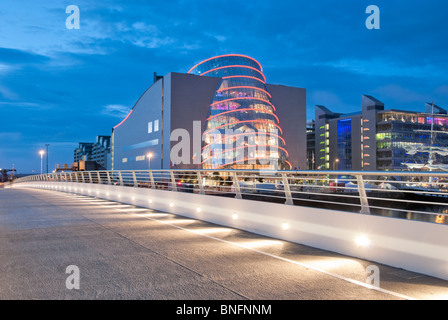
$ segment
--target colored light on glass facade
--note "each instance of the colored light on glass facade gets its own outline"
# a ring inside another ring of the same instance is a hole
[[[221,78],[209,107],[206,124],[203,134],[202,165],[204,169],[230,168],[239,169],[269,169],[274,170],[291,169],[285,144],[275,107],[271,101],[271,96],[265,84],[266,80],[261,65],[255,60],[249,57],[241,55],[224,55],[208,59],[194,66],[188,73],[197,75]]]

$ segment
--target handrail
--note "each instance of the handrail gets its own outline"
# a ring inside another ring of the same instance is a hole
[[[137,170],[60,172],[23,177],[14,180],[13,184],[32,183],[38,187],[44,182],[57,182],[100,184],[167,190],[175,192],[187,192],[200,194],[231,197],[261,201],[267,201],[309,207],[315,207],[369,214],[382,215],[437,223],[448,224],[448,172],[374,171],[294,171],[290,170],[274,171],[246,170],[219,170],[197,169],[193,170],[173,169],[171,170]]]

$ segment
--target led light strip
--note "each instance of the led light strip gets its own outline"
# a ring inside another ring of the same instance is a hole
[[[264,84],[266,83],[266,82],[258,78],[250,76],[244,75],[239,75],[235,76],[226,76],[221,78],[224,79],[241,78],[239,77],[247,78],[257,80]]]
[[[268,92],[265,90],[264,89],[252,86],[232,86],[234,87],[229,87],[217,90],[217,92],[220,92],[229,90],[242,88],[247,89],[254,89],[259,90],[263,92],[269,96],[271,99],[272,97],[269,92]]]
[[[242,146],[235,148],[230,149],[232,150],[226,150],[220,153],[216,154],[215,154],[209,158],[201,162],[201,164],[202,164],[207,161],[211,160],[215,157],[222,154],[244,148],[255,147],[271,147],[283,150],[286,154],[288,158],[289,156],[287,150],[279,146],[265,145],[244,145],[246,146]]]
[[[279,118],[272,112],[263,109],[255,108],[245,108],[241,109],[236,109],[228,111],[222,112],[218,114],[211,116],[205,120],[207,120],[207,121],[211,119],[225,114],[241,111],[256,111],[271,115],[275,117],[277,121],[278,122],[279,122]]]
[[[219,143],[221,141],[238,136],[245,135],[259,134],[261,132],[250,132],[248,133],[241,133],[233,135],[227,136],[225,136],[225,137],[206,145],[207,146],[202,147],[202,150],[211,145]],[[274,136],[279,139],[282,140],[283,144],[286,145],[285,140],[280,136],[276,134],[268,132],[262,132],[267,135]]]
[[[214,59],[217,59],[225,57],[231,57],[235,56],[240,57],[247,58],[255,62],[256,62],[259,67],[261,72],[263,71],[261,64],[256,60],[248,56],[239,54],[228,54],[226,55],[221,55],[209,58],[200,62],[190,69],[188,72],[189,73],[197,67],[202,64],[206,62],[210,61]]]
[[[201,76],[203,76],[211,72],[218,70],[229,68],[241,68],[250,69],[255,71],[259,73],[263,78],[264,82],[266,82],[266,79],[263,73],[257,69],[249,66],[241,65],[230,65],[226,66],[223,66],[215,68],[208,70],[201,74]]]
[[[234,122],[218,126],[218,127],[207,130],[204,134],[205,135],[214,130],[215,130],[228,126],[241,123],[254,122],[258,122],[271,124],[275,126],[279,129],[281,134],[282,134],[282,130],[280,126],[279,125],[269,121],[261,119],[258,119],[254,120],[246,120]]]
[[[238,100],[243,99],[248,100],[246,99],[253,100],[258,100],[267,103],[276,111],[276,109],[275,107],[270,101],[262,99],[263,98],[249,97],[233,97],[235,98],[231,98],[214,102],[211,104],[209,105],[212,106],[222,103],[230,101]]]

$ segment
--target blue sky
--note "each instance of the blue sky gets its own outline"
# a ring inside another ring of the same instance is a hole
[[[442,1],[322,0],[308,1],[260,0],[195,1],[115,0],[110,1],[62,0],[1,0],[0,12],[0,168],[11,168],[13,163],[20,173],[40,172],[39,150],[50,144],[49,168],[53,169],[56,163],[71,163],[77,143],[93,141],[96,135],[110,134],[111,128],[122,119],[153,80],[153,73],[186,72],[199,61],[218,54],[237,53],[251,56],[262,64],[268,82],[306,88],[308,118],[314,118],[314,104],[321,104],[336,112],[354,112],[360,110],[361,94],[369,94],[384,102],[389,109],[424,110],[424,103],[433,101],[439,106],[448,107],[448,28],[446,22],[448,4]],[[365,28],[366,7],[372,4],[379,6],[381,27],[378,31]],[[68,5],[77,5],[80,10],[80,29],[66,29],[65,22],[68,15],[65,10]]]

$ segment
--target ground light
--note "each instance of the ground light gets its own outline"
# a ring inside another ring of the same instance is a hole
[[[288,230],[289,228],[289,224],[287,222],[283,222],[281,226],[283,230]]]
[[[369,247],[371,243],[370,239],[364,234],[361,234],[355,238],[355,242],[357,246],[362,247]]]

